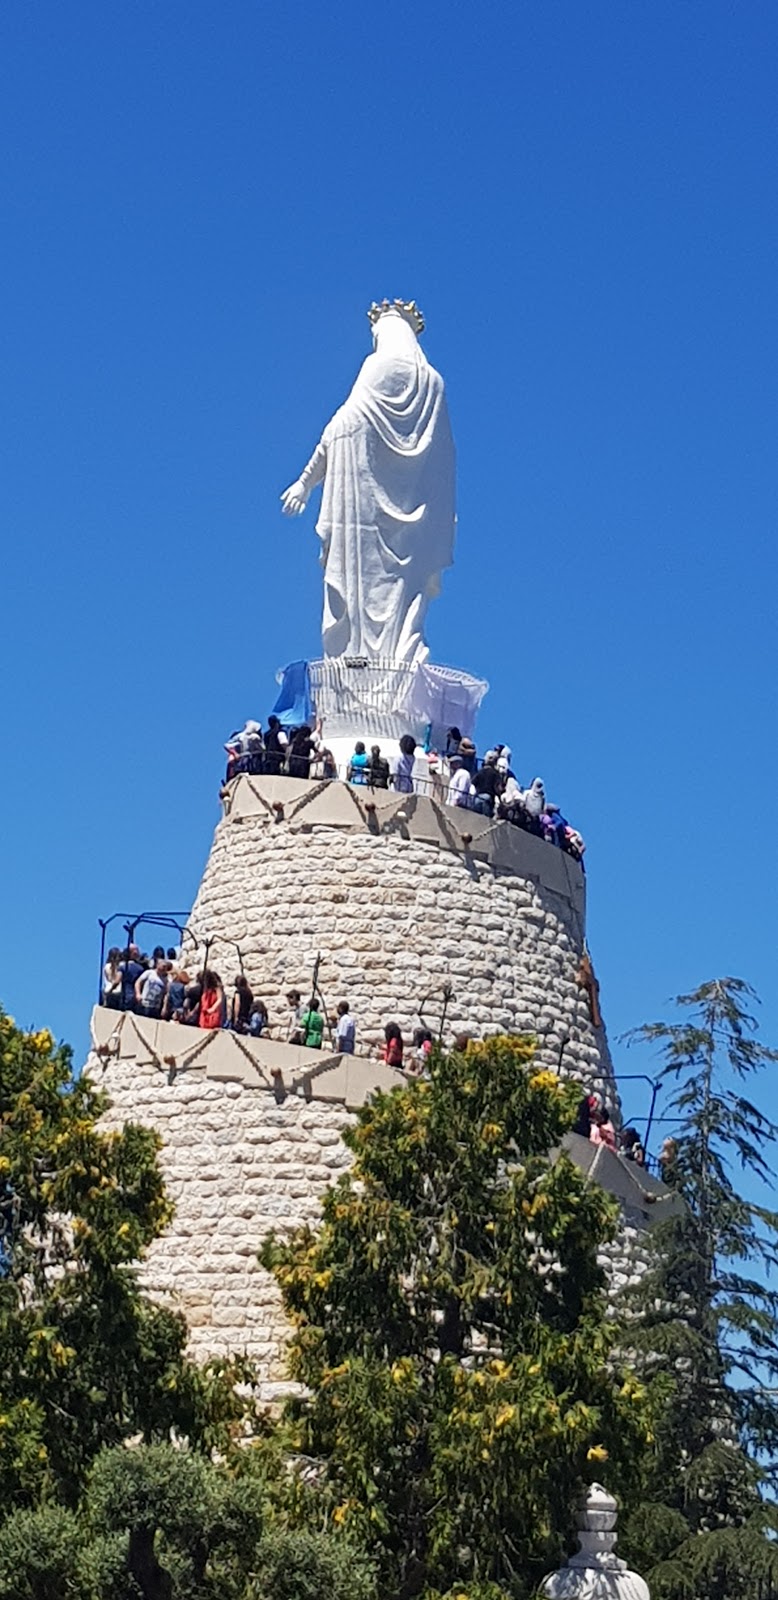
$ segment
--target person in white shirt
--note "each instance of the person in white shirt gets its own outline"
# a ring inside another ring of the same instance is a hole
[[[449,758],[450,776],[447,798],[447,805],[471,809],[474,792],[471,777],[459,755],[453,755]]]
[[[354,1054],[355,1048],[355,1022],[349,1013],[349,1006],[347,1002],[340,1001],[337,1008],[337,1021],[335,1031],[335,1047],[340,1053]]]

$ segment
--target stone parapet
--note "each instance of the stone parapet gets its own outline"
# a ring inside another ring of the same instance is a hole
[[[376,1091],[392,1089],[405,1080],[403,1075],[378,1060],[297,1046],[264,1037],[256,1039],[223,1029],[200,1029],[96,1005],[91,1018],[92,1052],[105,1070],[110,1062],[132,1062],[136,1068],[151,1068],[166,1075],[170,1084],[183,1074],[196,1075],[215,1082],[239,1084],[272,1092],[280,1102],[289,1094],[341,1104],[354,1111]]]

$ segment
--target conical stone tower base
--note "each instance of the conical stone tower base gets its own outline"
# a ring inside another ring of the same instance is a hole
[[[230,991],[240,955],[252,989],[269,1007],[271,1033],[257,1041],[221,1031],[214,1034],[96,1008],[89,1070],[112,1097],[109,1125],[131,1119],[155,1126],[163,1137],[163,1165],[177,1217],[143,1268],[148,1286],[181,1308],[190,1325],[192,1350],[201,1355],[245,1351],[258,1363],[268,1398],[283,1381],[286,1328],[275,1285],[256,1262],[264,1233],[317,1219],[323,1190],[349,1162],[340,1132],[371,1091],[403,1080],[378,1059],[386,1021],[398,1021],[407,1044],[420,1020],[437,1033],[445,1005],[443,1044],[463,1031],[475,1038],[506,1031],[536,1034],[540,1062],[617,1102],[605,1031],[591,1020],[591,996],[579,982],[585,935],[585,880],[581,867],[563,852],[505,822],[496,822],[423,796],[353,788],[346,784],[241,775],[224,792],[224,808],[187,930],[182,960],[193,973],[206,957]],[[357,1056],[339,1058],[326,1038],[321,1053],[286,1044],[288,989],[297,988],[307,1000],[319,956],[318,983],[329,1010],[347,998],[357,1029]]]
[[[588,997],[578,979],[585,938],[585,877],[579,864],[561,851],[516,827],[419,796],[332,783],[243,775],[226,788],[225,807],[188,926],[199,957],[209,945],[209,961],[226,981],[237,969],[237,945],[252,988],[267,1004],[272,1019],[284,1013],[286,992],[294,986],[307,1001],[318,956],[318,984],[330,1008],[346,998],[357,1025],[357,1052],[373,1055],[382,1044],[385,1023],[398,1021],[407,1042],[422,1018],[436,1031],[446,984],[452,988],[444,1025],[448,1041],[463,1031],[478,1039],[490,1033],[530,1031],[539,1037],[542,1063],[600,1089],[612,1104],[616,1092],[604,1028],[593,1025]]]

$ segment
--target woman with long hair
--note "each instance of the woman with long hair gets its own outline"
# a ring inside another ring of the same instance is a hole
[[[403,1042],[400,1027],[396,1022],[388,1022],[385,1027],[385,1042],[382,1059],[387,1065],[402,1070],[403,1060]]]
[[[310,768],[311,756],[314,750],[314,742],[311,736],[311,729],[307,724],[303,724],[293,735],[289,751],[288,766],[289,776],[307,779],[310,775]]]
[[[118,947],[110,947],[103,971],[102,1004],[110,1008],[121,1009],[122,989],[122,975],[119,968],[122,953]]]
[[[203,976],[203,990],[200,1004],[198,1024],[200,1028],[217,1029],[224,1026],[226,1019],[226,1004],[223,986],[218,974],[208,969]]]
[[[240,1033],[247,1033],[253,1002],[253,995],[245,975],[241,974],[234,979],[234,991],[230,1006],[230,1026],[233,1031]]]

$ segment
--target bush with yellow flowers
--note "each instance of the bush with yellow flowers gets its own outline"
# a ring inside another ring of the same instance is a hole
[[[315,1462],[316,1493],[299,1502],[306,1515],[329,1521],[360,1543],[378,1563],[383,1595],[472,1600],[529,1595],[570,1546],[581,1484],[610,1476],[624,1498],[637,1491],[651,1437],[646,1391],[615,1360],[599,1258],[615,1231],[615,1205],[557,1150],[581,1093],[535,1065],[532,1040],[501,1037],[433,1058],[430,1078],[375,1097],[346,1136],[355,1161],[324,1198],[321,1228],[299,1230],[289,1242],[267,1239],[260,1259],[274,1272],[294,1327],[289,1372],[306,1390],[288,1406],[286,1420],[299,1453]]]
[[[139,1291],[135,1265],[172,1215],[157,1159],[159,1141],[153,1132],[130,1124],[120,1133],[101,1131],[97,1118],[108,1103],[86,1078],[73,1079],[70,1052],[46,1031],[26,1032],[0,1009],[0,1480],[3,1486],[3,1513],[42,1502],[75,1503],[96,1452],[130,1438],[165,1439],[173,1428],[204,1448],[227,1442],[239,1411],[231,1372],[214,1367],[201,1371],[183,1357],[187,1329],[181,1318],[153,1304]]]

